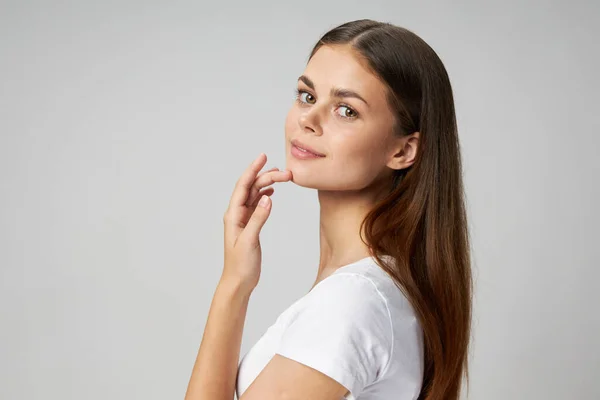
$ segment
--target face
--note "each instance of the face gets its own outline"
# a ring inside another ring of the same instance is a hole
[[[310,60],[298,82],[299,95],[287,114],[285,125],[286,147],[286,169],[292,170],[293,182],[301,186],[324,190],[361,190],[379,179],[387,177],[394,171],[387,166],[391,163],[398,143],[392,134],[394,116],[387,102],[385,85],[360,61],[348,46],[322,46]],[[318,158],[301,159],[292,154],[292,141],[296,141],[324,155]]]

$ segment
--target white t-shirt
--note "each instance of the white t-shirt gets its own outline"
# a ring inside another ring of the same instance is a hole
[[[316,369],[337,381],[351,391],[344,398],[350,400],[412,400],[417,398],[421,388],[423,375],[423,344],[421,327],[409,302],[388,274],[378,266],[372,257],[368,257],[341,267],[332,274],[319,282],[310,291],[287,308],[243,357],[239,363],[236,384],[236,392],[238,399],[276,353]]]

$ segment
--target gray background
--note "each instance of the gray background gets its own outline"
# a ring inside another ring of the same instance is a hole
[[[239,173],[262,151],[268,155],[267,167],[285,166],[283,123],[311,46],[328,29],[347,20],[370,18],[391,22],[415,31],[437,51],[447,68],[454,88],[463,154],[476,283],[469,399],[600,399],[600,317],[598,224],[600,220],[599,160],[599,2],[434,2],[382,1],[230,3],[219,5],[196,2],[35,2],[1,2],[0,15],[0,399],[152,399],[183,398],[222,265],[223,215]],[[243,355],[282,311],[311,287],[318,265],[318,204],[315,191],[284,182],[275,186],[273,211],[263,230],[263,274],[249,305],[241,350]]]

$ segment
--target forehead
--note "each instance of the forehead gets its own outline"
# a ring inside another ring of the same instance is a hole
[[[356,51],[345,45],[338,45],[334,46],[322,46],[315,54],[308,63],[303,74],[309,77],[315,84],[317,90],[324,93],[329,91],[330,87],[336,87],[353,90],[357,92],[366,99],[369,104],[385,102],[386,86],[369,69],[365,61],[360,59],[357,55]]]

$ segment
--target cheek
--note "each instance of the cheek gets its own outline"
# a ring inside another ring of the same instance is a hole
[[[288,112],[286,117],[284,126],[285,130],[286,137],[291,138],[295,131],[298,125],[297,122],[298,114],[297,116],[297,111],[292,107]]]
[[[343,131],[339,131],[334,135],[331,136],[334,151],[338,158],[342,159],[346,162],[353,164],[357,163],[361,164],[371,159],[372,155],[378,152],[380,145],[378,139],[376,138],[367,131],[360,129],[348,129]]]
[[[374,135],[370,135],[363,131],[358,134],[342,135],[338,135],[332,148],[334,160],[339,169],[346,171],[360,180],[369,180],[379,169],[384,156],[381,139]]]

